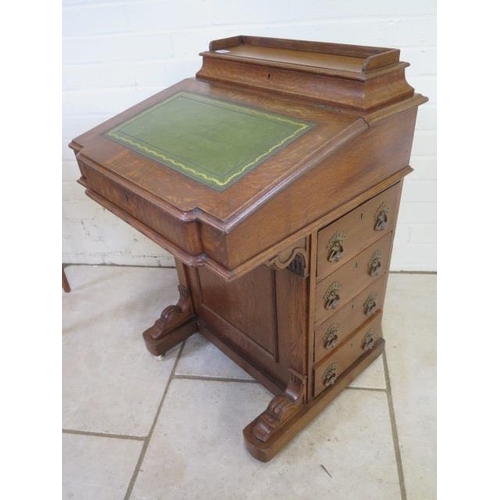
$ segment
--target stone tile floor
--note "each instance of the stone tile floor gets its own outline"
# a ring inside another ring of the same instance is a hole
[[[436,498],[436,276],[431,274],[390,274],[383,326],[387,352],[374,363],[273,460],[265,465],[253,459],[244,449],[242,429],[267,407],[272,395],[197,333],[158,362],[144,349],[141,334],[168,304],[177,302],[176,273],[171,269],[74,265],[65,269],[73,291],[63,296],[63,498],[92,500],[125,499],[143,500],[176,499],[248,499],[431,500]]]

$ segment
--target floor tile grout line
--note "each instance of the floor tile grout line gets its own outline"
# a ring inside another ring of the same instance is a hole
[[[100,432],[86,431],[71,429],[67,429],[63,428],[62,431],[63,434],[81,435],[88,436],[109,438],[116,439],[132,440],[136,441],[140,441],[142,442],[146,440],[146,436],[137,436],[121,434],[105,433]]]
[[[172,381],[174,379],[175,371],[180,360],[186,341],[184,341],[181,346],[178,353],[170,374],[164,391],[160,401],[149,432],[144,441],[142,449],[137,461],[137,463],[131,478],[125,495],[123,500],[129,500],[131,495],[146,453],[149,446],[149,443],[157,423],[161,411],[169,389]]]
[[[258,380],[252,379],[241,379],[221,377],[207,376],[191,375],[179,374],[175,374],[172,379],[183,380],[208,381],[223,382],[249,383],[254,384],[259,384]],[[380,392],[387,392],[387,389],[383,388],[364,387],[356,386],[349,386],[345,389],[358,390]]]
[[[383,357],[384,371],[386,382],[387,392],[386,390],[388,407],[391,425],[393,441],[400,487],[401,495],[402,500],[407,500],[406,488],[405,484],[403,467],[402,464],[401,453],[397,428],[395,412],[393,403],[392,392],[389,374],[386,352],[384,352]]]
[[[171,266],[146,265],[134,264],[125,264],[91,263],[64,263],[61,265],[65,268],[71,266],[75,266],[82,267],[80,266],[97,267],[110,267],[133,268],[156,269],[165,269],[174,270],[176,269],[175,264]]]
[[[189,375],[179,374],[175,374],[173,377],[174,380],[191,380],[198,381],[231,382],[242,383],[259,384],[258,380],[252,379],[240,379],[220,377],[208,376]],[[353,386],[349,386],[345,389],[365,391],[382,392],[387,392],[387,389],[383,388],[363,387]]]
[[[355,386],[349,386],[345,389],[352,390],[368,391],[377,392],[382,392],[386,393],[388,389],[380,388],[361,387]]]
[[[185,380],[211,381],[222,382],[230,382],[245,383],[249,383],[258,384],[259,382],[254,379],[240,379],[219,377],[209,376],[185,375],[179,374],[175,374],[172,379]]]
[[[389,271],[389,274],[398,274],[417,275],[417,274],[424,275],[437,275],[437,271],[418,271],[403,270],[399,271]]]
[[[221,377],[207,376],[192,375],[180,374],[174,374],[173,379],[184,380],[212,381],[221,382],[227,382],[246,383],[259,384],[258,380],[252,379],[241,379]],[[357,390],[361,390],[379,392],[385,392],[388,390],[384,388],[361,387],[355,386],[350,386],[346,389]]]
[[[156,269],[163,269],[176,270],[175,265],[169,266],[139,265],[141,264],[118,264],[96,263],[64,263],[62,264],[65,268],[71,266],[78,266],[101,267],[120,267],[133,268]],[[433,275],[437,275],[437,271],[409,270],[402,270],[398,271],[389,271],[389,274],[412,274]]]

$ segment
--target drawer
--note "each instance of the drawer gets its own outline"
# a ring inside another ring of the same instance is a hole
[[[316,326],[315,331],[314,358],[314,362],[317,362],[337,348],[349,335],[377,312],[382,309],[385,295],[387,279],[387,273],[364,290],[332,316],[322,323]]]
[[[323,229],[318,233],[317,276],[321,279],[341,266],[348,260],[353,257],[364,247],[376,240],[385,232],[391,232],[395,225],[398,209],[401,184],[397,184],[369,200]]]
[[[319,283],[316,288],[316,322],[322,321],[333,314],[350,301],[362,290],[371,284],[388,270],[390,259],[392,236],[392,231],[371,245],[358,255],[348,261],[336,271]]]
[[[144,226],[150,231],[165,240],[171,245],[190,255],[197,255],[203,252],[203,247],[200,240],[198,224],[194,222],[183,223],[175,217],[150,201],[146,195],[141,196],[119,184],[111,178],[97,170],[88,164],[84,164],[89,193],[95,193],[111,205],[110,211],[114,206],[121,211],[115,214],[140,231],[144,233]],[[172,251],[172,247],[166,246],[168,250]],[[153,237],[145,231],[146,236]]]
[[[328,357],[314,368],[314,397],[316,397],[324,390],[333,385],[339,376],[361,356],[367,351],[374,347],[376,341],[382,336],[381,325],[382,314],[380,310],[366,323],[359,328],[342,344]]]

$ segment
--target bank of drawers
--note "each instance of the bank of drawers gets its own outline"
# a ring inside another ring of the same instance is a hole
[[[398,209],[400,189],[399,184],[384,191],[361,205],[344,216],[325,227],[318,234],[317,276],[318,282],[337,269],[350,259],[356,255],[365,247],[380,238],[383,234],[390,233],[395,225]]]
[[[363,354],[373,348],[376,342],[382,336],[381,327],[381,321],[382,315],[380,310],[374,316],[360,327],[328,357],[315,366],[313,375],[314,379],[314,397],[318,396],[322,391],[333,385],[338,377]]]
[[[373,347],[382,334],[381,329],[382,309],[385,296],[394,229],[399,205],[400,185],[395,185],[366,202],[318,232],[317,273],[313,362],[313,398],[332,385],[339,376],[362,355]]]
[[[388,233],[384,237],[372,244],[319,283],[316,288],[316,322],[322,321],[333,314],[350,301],[362,290],[387,272],[389,264],[392,239],[392,233]]]
[[[341,308],[335,314],[324,321],[316,324],[315,331],[314,362],[318,362],[330,353],[337,347],[342,344],[349,335],[377,312],[381,310],[384,301],[387,279],[387,273],[363,290],[353,299]]]

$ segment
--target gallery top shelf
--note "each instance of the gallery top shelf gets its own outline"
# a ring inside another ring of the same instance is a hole
[[[399,60],[400,53],[399,49],[342,44],[246,36],[239,36],[211,41],[208,50],[200,54],[203,58],[203,66],[196,76],[201,79],[223,81],[299,95],[344,107],[367,110],[413,96],[413,88],[408,85],[405,79],[404,70],[409,64]]]
[[[229,38],[212,41],[209,47],[209,52],[202,53],[202,55],[213,54],[221,55],[227,59],[243,59],[262,60],[277,67],[302,66],[304,70],[331,74],[350,73],[353,77],[364,78],[371,72],[399,63],[400,50],[396,49],[332,43],[300,41],[260,37],[238,36]],[[407,67],[407,63],[402,63]]]

